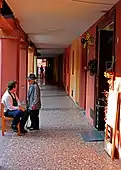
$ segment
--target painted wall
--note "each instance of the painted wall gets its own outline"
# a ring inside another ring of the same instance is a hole
[[[34,73],[36,76],[37,72],[37,56],[34,56]]]
[[[120,42],[121,35],[121,31],[120,29],[121,25],[120,21],[121,13],[120,9],[121,7],[121,1],[115,5],[114,9],[116,9],[116,42],[116,52],[115,50],[116,58],[116,66],[115,64],[116,75],[119,76],[121,75],[121,57],[120,59],[121,53],[121,40]],[[91,108],[93,112],[94,111],[94,107],[95,89],[95,76],[91,77],[88,72],[87,74],[86,87],[86,114],[92,124],[93,124],[92,118],[90,116],[90,110]],[[112,10],[112,8],[109,12],[104,15],[93,25],[85,32],[81,37],[85,36],[85,33],[87,32],[91,34],[91,36],[93,36],[96,42],[96,27],[99,23],[104,22],[107,20],[108,16]],[[96,54],[96,44],[95,42],[93,47],[88,47],[87,54],[87,62],[91,59],[95,58]],[[84,96],[82,100],[80,98],[80,105],[84,106],[83,105],[84,99]],[[83,51],[81,56],[82,60],[84,56]],[[80,73],[83,74],[83,71]],[[82,89],[84,89],[84,84],[83,87]],[[80,76],[80,80],[81,82],[81,78]],[[82,64],[84,62],[83,60]]]
[[[70,50],[68,47],[68,51],[67,53],[67,49],[65,53],[66,57],[66,61],[65,64],[67,69],[68,65],[67,67],[68,60],[70,64],[69,65],[70,78],[68,81],[68,75],[66,71],[66,83],[65,81],[66,90],[70,96],[71,96],[72,90],[74,90],[74,96],[72,97],[74,101],[78,101],[79,99],[79,106],[86,110],[86,115],[89,119],[92,124],[93,124],[93,121],[91,117],[90,116],[90,110],[94,111],[94,107],[95,89],[95,76],[91,77],[87,71],[86,73],[85,66],[87,66],[88,61],[96,57],[96,46],[95,42],[93,47],[88,47],[87,52],[87,62],[85,58],[86,54],[86,53],[81,44],[80,43],[80,47],[78,47],[76,39],[70,46]],[[120,2],[116,4],[113,8],[114,9],[116,9],[116,47],[115,51],[116,57],[116,63],[115,68],[116,72],[116,76],[121,76],[121,51],[121,24],[120,20],[121,14],[121,0]],[[96,26],[100,23],[104,21],[105,22],[106,21],[108,16],[112,10],[112,8],[109,12],[104,15],[94,24],[82,35],[81,36],[81,37],[85,36],[86,32],[89,32],[94,38],[96,41]],[[72,65],[73,61],[72,55],[73,57],[73,50],[74,52],[74,75],[72,75]],[[78,72],[76,68],[80,68],[80,75],[78,75]],[[67,87],[70,88],[69,92],[68,92]],[[80,61],[77,59],[79,59],[78,56],[80,56]],[[78,89],[78,85],[76,84],[79,84],[79,90],[76,89]],[[68,58],[68,53],[70,53],[69,57]],[[80,63],[80,66],[77,64]],[[78,95],[79,93],[79,97]]]
[[[28,76],[29,74],[34,72],[34,52],[33,48],[29,48],[28,51]]]
[[[65,89],[68,94],[69,94],[70,90],[70,48],[68,47],[65,51],[65,59],[66,57],[65,62],[64,64],[66,68],[66,72],[65,75],[66,73],[65,82]]]
[[[2,41],[1,54],[2,52],[1,57],[1,81],[2,79],[1,86],[1,93],[2,95],[5,90],[7,86],[8,81],[13,80],[17,80],[18,82],[18,69],[17,71],[18,64],[19,54],[18,56],[19,41],[15,40],[4,39],[0,40]]]
[[[0,82],[0,95],[2,96],[7,87],[7,85],[8,81],[12,80],[16,80],[18,83],[17,93],[19,97],[22,102],[22,103],[26,103],[26,99],[27,81],[26,82],[27,74],[27,61],[28,49],[24,49],[20,48],[20,42],[19,40],[5,39],[1,39],[0,42],[0,52],[1,50],[0,57],[0,62],[1,66],[0,73],[1,77]]]
[[[80,48],[81,52],[80,59],[80,78],[79,79],[80,83],[79,92],[80,96],[79,101],[79,106],[85,110],[86,110],[86,87],[87,75],[87,71],[85,69],[86,64],[87,66],[86,61],[87,63],[86,59],[87,61],[86,56],[87,58],[86,53],[86,49],[84,48],[83,47],[81,43]]]
[[[0,39],[0,66],[3,66],[2,65],[2,39]],[[1,88],[2,84],[2,78],[1,73],[2,75],[2,69],[0,69],[0,96],[2,96],[2,92]],[[0,67],[0,68],[1,68],[2,67]]]
[[[83,85],[80,84],[80,107],[84,108],[86,110],[86,115],[89,119],[92,125],[93,123],[93,121],[91,117],[90,116],[90,111],[92,110],[94,113],[94,108],[95,92],[95,76],[90,76],[88,72],[87,73],[87,77],[85,82],[85,75],[86,73],[84,69],[85,63],[84,59],[85,53],[84,49],[81,46],[82,51],[81,56],[81,67],[82,65],[81,72],[80,81],[84,82],[83,83]],[[95,41],[94,45],[92,46],[94,47],[88,47],[87,52],[87,61],[86,65],[87,65],[88,61],[96,57],[96,28],[99,23],[104,22],[107,20],[108,14],[111,12],[109,11],[107,15],[107,13],[104,15],[94,24],[82,35],[81,36],[81,37],[85,37],[86,32],[90,33],[90,35],[94,37]],[[84,89],[84,92],[86,88],[86,106],[84,107],[84,101],[85,99],[83,91]],[[116,22],[120,22],[117,19],[116,17]],[[116,64],[116,66],[116,71],[118,68]],[[120,14],[120,10],[119,8],[119,12]],[[86,81],[86,85],[85,87],[85,83]],[[82,94],[82,98],[81,100],[81,96]],[[116,7],[118,5],[117,3]],[[119,48],[118,51],[120,50]],[[116,15],[117,17],[117,14]]]
[[[18,71],[17,67],[18,69],[18,61],[19,57],[18,53],[19,47],[19,41],[17,40],[4,39],[0,39],[0,62],[1,66],[0,73],[0,92],[1,98],[2,96],[5,91],[6,90],[8,81],[12,80],[16,80],[19,84],[19,78]],[[19,88],[18,89],[19,91]]]
[[[80,55],[81,55],[80,51],[81,53],[80,48],[80,36],[79,38],[75,40],[72,44],[70,48],[70,90],[69,95],[72,97],[75,102],[79,103],[79,94],[80,96],[79,92],[80,80],[79,82],[80,77],[79,79],[80,75]]]
[[[91,108],[93,112],[94,110],[94,105],[95,89],[95,76],[90,76],[88,72],[87,72],[86,87],[86,114],[88,118],[89,118],[91,123],[93,124],[93,121],[91,117],[90,116],[90,110]],[[95,47],[96,49],[95,43],[93,47],[89,47],[88,45],[87,52],[87,64],[88,62],[88,61],[94,58],[95,58]],[[94,25],[94,26],[90,28],[87,32],[89,32],[91,36],[93,36],[96,40],[96,25]],[[83,56],[82,57],[83,59]],[[84,85],[85,87],[85,84]]]
[[[76,41],[72,43],[70,51],[70,90],[69,94],[75,102],[76,96]]]
[[[21,103],[25,104],[26,102],[26,97],[27,83],[27,61],[28,49],[26,48],[21,48],[20,50],[19,65],[19,96]]]
[[[80,87],[79,89],[80,86],[80,82],[81,84],[80,79],[80,61],[81,51],[80,47],[81,45],[80,36],[77,40],[76,54],[76,101],[78,104],[79,106],[80,96]]]

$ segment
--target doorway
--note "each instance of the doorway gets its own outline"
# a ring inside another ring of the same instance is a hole
[[[98,67],[96,79],[96,89],[95,106],[96,113],[95,122],[95,127],[99,130],[100,130],[104,131],[105,127],[105,110],[104,101],[101,100],[104,99],[104,93],[105,91],[109,92],[109,86],[107,81],[109,80],[104,76],[104,72],[107,71],[113,71],[114,69],[114,65],[112,65],[114,60],[115,60],[115,26],[114,22],[109,23],[107,26],[102,29],[98,30],[98,59],[97,57],[98,63]]]

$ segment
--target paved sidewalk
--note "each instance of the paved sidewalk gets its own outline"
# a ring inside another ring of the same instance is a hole
[[[47,85],[41,87],[42,99],[42,108],[40,112],[40,131],[30,132],[23,136],[18,137],[14,134],[12,135],[7,133],[6,137],[0,137],[3,141],[0,144],[0,149],[4,145],[4,149],[0,152],[1,160],[1,169],[4,170],[121,170],[121,162],[117,160],[112,161],[110,157],[106,153],[103,148],[103,142],[97,142],[85,143],[81,136],[81,132],[92,128],[88,122],[84,114],[80,110],[72,101],[61,88],[57,88],[56,86],[51,86]],[[5,144],[3,143],[8,140]]]

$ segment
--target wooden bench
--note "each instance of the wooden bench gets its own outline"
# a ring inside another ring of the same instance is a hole
[[[11,121],[14,119],[11,117],[5,117],[4,114],[4,105],[5,104],[1,103],[1,108],[2,122],[2,136],[4,136],[4,132],[8,129],[6,129],[6,121]],[[17,133],[19,137],[20,135],[20,123],[18,123],[17,128],[18,128],[18,132]]]

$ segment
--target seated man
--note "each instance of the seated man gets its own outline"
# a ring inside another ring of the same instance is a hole
[[[4,115],[8,117],[13,117],[12,125],[11,126],[14,132],[17,132],[18,131],[17,126],[20,121],[20,127],[21,133],[25,133],[28,131],[24,129],[25,124],[27,119],[27,115],[25,109],[21,107],[20,102],[16,94],[17,84],[17,82],[15,81],[11,81],[8,83],[8,87],[4,94],[3,93],[2,99],[2,103],[3,103],[5,108],[4,109]]]

